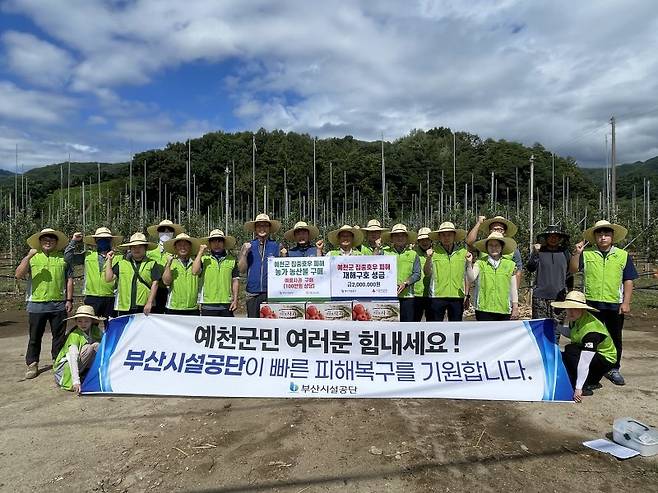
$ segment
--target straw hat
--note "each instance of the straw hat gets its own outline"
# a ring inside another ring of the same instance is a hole
[[[407,243],[415,243],[417,238],[416,233],[408,230],[406,225],[399,223],[394,225],[390,231],[386,231],[382,233],[382,243],[391,243],[391,235],[397,233],[403,233],[407,234]]]
[[[423,227],[418,230],[417,236],[417,240],[428,239],[433,240],[433,241],[438,239],[438,235],[436,232],[432,232],[430,228],[424,227]]]
[[[106,227],[99,227],[93,235],[89,235],[84,237],[84,243],[91,245],[96,245],[96,238],[107,238],[112,239],[112,246],[114,247],[118,245],[121,241],[122,237],[120,236],[113,235],[110,229]]]
[[[348,231],[352,233],[354,237],[352,244],[353,247],[356,247],[362,244],[364,237],[362,230],[348,225],[344,225],[340,228],[332,231],[328,233],[327,238],[331,244],[337,247],[340,245],[338,238],[339,233],[343,231]]]
[[[497,240],[503,243],[502,254],[509,254],[514,252],[517,247],[517,243],[512,238],[505,236],[498,232],[491,232],[487,238],[475,242],[473,246],[480,251],[484,253],[488,253],[487,248],[487,242],[490,240]]]
[[[208,237],[201,238],[201,243],[204,244],[209,245],[209,241],[212,239],[224,239],[224,247],[227,251],[231,249],[236,245],[237,241],[235,237],[229,235],[225,235],[223,231],[219,229],[214,229],[209,233]]]
[[[200,241],[196,238],[191,237],[185,233],[180,233],[174,238],[165,242],[163,246],[164,251],[171,254],[177,254],[175,244],[179,241],[183,240],[189,242],[191,245],[191,250],[190,255],[196,255],[199,249]]]
[[[506,226],[506,230],[504,234],[507,237],[514,237],[518,230],[518,227],[513,223],[505,218],[501,216],[496,216],[492,218],[485,220],[480,227],[479,231],[484,234],[489,234],[489,228],[492,223],[501,223]]]
[[[563,244],[568,243],[569,239],[569,235],[563,231],[556,225],[549,225],[544,232],[539,233],[536,238],[538,243],[545,244],[548,236],[552,234],[556,234],[556,235],[560,236],[560,243]]]
[[[369,220],[366,227],[362,228],[360,228],[364,231],[378,231],[382,232],[384,231],[388,231],[388,229],[382,227],[380,221],[379,221],[375,219],[370,219],[372,220]]]
[[[102,317],[96,316],[95,311],[93,307],[89,305],[80,305],[77,309],[74,315],[65,319],[65,320],[69,320],[74,319],[80,317],[87,317],[92,319],[96,321],[102,321],[106,319]]]
[[[67,236],[63,233],[50,228],[45,228],[39,232],[34,234],[27,239],[27,244],[38,251],[42,250],[40,243],[40,238],[45,235],[51,235],[57,237],[57,241],[56,245],[54,249],[56,251],[62,250],[68,245],[69,241]]]
[[[160,228],[168,227],[174,230],[174,235],[177,235],[181,233],[185,232],[185,229],[182,225],[176,224],[169,220],[165,219],[156,225],[149,226],[147,229],[149,236],[153,237],[157,237]]]
[[[146,236],[140,232],[132,234],[128,243],[120,244],[119,247],[123,248],[127,248],[133,246],[137,246],[142,245],[146,246],[146,250],[152,250],[158,247],[156,243],[148,242]]]
[[[319,235],[319,229],[313,225],[310,225],[303,221],[298,221],[291,230],[285,231],[284,238],[291,243],[295,241],[294,235],[295,231],[305,229],[309,231],[309,241],[315,240]]]
[[[567,293],[564,301],[557,301],[551,302],[551,306],[555,308],[563,309],[568,308],[577,308],[589,310],[594,312],[598,312],[598,310],[588,305],[587,305],[585,296],[582,292],[574,290]]]
[[[462,241],[466,236],[466,231],[462,229],[456,229],[454,223],[450,222],[443,222],[439,228],[436,232],[438,237],[438,233],[447,232],[455,232],[455,241]]]
[[[246,222],[244,225],[245,230],[250,232],[254,232],[256,223],[261,222],[268,222],[270,225],[270,234],[276,233],[281,227],[281,222],[279,221],[270,219],[269,215],[262,213],[256,216],[255,220]]]
[[[596,244],[595,232],[600,229],[609,229],[613,230],[614,234],[613,239],[613,243],[617,243],[623,240],[627,236],[628,230],[624,227],[620,225],[611,223],[606,220],[599,220],[590,228],[584,231],[583,238],[592,244]]]

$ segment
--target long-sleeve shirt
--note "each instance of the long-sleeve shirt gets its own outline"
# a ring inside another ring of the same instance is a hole
[[[549,250],[542,247],[541,251],[532,253],[526,265],[526,269],[530,272],[537,272],[533,292],[533,296],[537,298],[555,300],[559,292],[567,290],[568,269],[569,267],[570,253],[566,250]]]

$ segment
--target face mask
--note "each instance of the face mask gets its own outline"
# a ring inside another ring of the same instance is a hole
[[[159,233],[159,239],[162,243],[170,240],[173,238],[173,234],[169,232],[163,232]]]
[[[112,240],[108,238],[98,238],[97,240],[96,238],[97,251],[102,252],[106,252],[110,250],[112,245]]]

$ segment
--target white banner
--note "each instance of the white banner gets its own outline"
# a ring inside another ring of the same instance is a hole
[[[331,297],[330,279],[330,257],[269,257],[268,262],[268,301],[292,301],[325,300]]]
[[[389,323],[376,325],[371,322],[251,319],[138,314],[111,320],[96,357],[82,387],[82,393],[106,393],[152,395],[239,397],[350,397],[373,398],[415,397],[537,401],[542,400],[571,400],[572,390],[555,343],[552,321]]]
[[[331,299],[359,299],[382,298],[397,298],[397,257],[381,255],[382,256],[338,256],[332,257],[331,270]]]

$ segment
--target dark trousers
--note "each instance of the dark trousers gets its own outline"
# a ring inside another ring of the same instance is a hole
[[[416,322],[420,322],[424,315],[426,321],[432,321],[430,309],[431,298],[425,297],[414,297],[414,316],[413,320]]]
[[[86,296],[84,300],[84,303],[93,307],[96,315],[105,318],[104,326],[107,327],[107,319],[116,317],[116,312],[114,308],[114,297]]]
[[[575,388],[577,377],[577,369],[582,349],[581,345],[573,344],[567,344],[562,354],[562,359],[566,370],[569,376],[572,386]],[[610,362],[597,352],[590,363],[588,375],[584,385],[593,385],[599,383],[601,379],[606,373],[612,369],[614,364]]]
[[[505,314],[482,311],[475,310],[475,316],[477,321],[503,321],[511,319],[511,314]]]
[[[126,315],[143,313],[143,311],[144,307],[142,305],[141,307],[137,307],[133,308],[127,311],[119,311],[117,312],[117,316],[121,316]]]
[[[399,298],[400,310],[400,322],[414,322],[414,298]]]
[[[222,317],[234,317],[234,312],[231,311],[227,309],[221,310],[217,310],[207,309],[201,308],[201,315],[203,316]]]
[[[152,307],[152,313],[162,314],[165,313],[165,308],[167,301],[168,293],[168,289],[165,287],[159,286],[157,290],[155,299],[154,303]]]
[[[443,321],[447,312],[448,321],[463,321],[464,304],[464,300],[460,298],[431,298],[431,321]]]
[[[247,312],[248,318],[260,318],[260,304],[267,301],[267,293],[265,292],[252,297],[248,297],[246,302]]]
[[[619,369],[622,352],[622,331],[624,323],[624,314],[619,314],[617,310],[601,310],[598,312],[593,312],[591,313],[605,325],[609,333],[617,351],[617,360],[613,367],[615,369]]]
[[[199,316],[199,311],[198,309],[190,310],[180,310],[168,309],[168,308],[164,310],[166,314],[176,315],[193,316]]]
[[[29,329],[29,340],[26,352],[26,364],[29,365],[35,362],[39,362],[42,342],[43,337],[47,323],[49,323],[52,335],[52,341],[51,354],[53,363],[64,344],[66,339],[66,324],[65,319],[67,315],[65,311],[57,311],[59,312],[31,313],[28,314]]]

